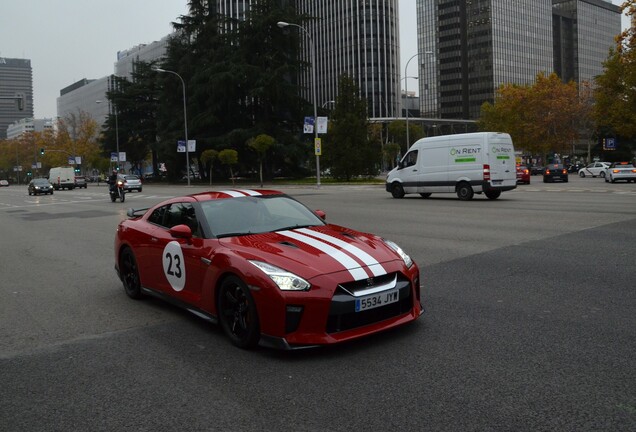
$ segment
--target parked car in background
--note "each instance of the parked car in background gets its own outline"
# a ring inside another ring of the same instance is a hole
[[[47,179],[43,178],[37,178],[30,181],[28,185],[28,194],[30,195],[49,194],[53,195],[53,187],[51,183]]]
[[[516,170],[517,184],[530,184],[530,170],[527,166],[523,165],[516,165]]]
[[[124,190],[128,192],[133,190],[137,190],[138,192],[142,192],[142,182],[140,178],[136,175],[128,175],[120,174],[117,176],[124,181]]]
[[[599,176],[601,177],[605,177],[605,171],[607,167],[609,167],[610,163],[604,162],[593,162],[582,168],[578,171],[579,177],[583,178],[587,176],[595,177]]]
[[[549,182],[553,182],[557,180],[565,182],[568,182],[568,171],[563,164],[550,164],[545,167],[543,173],[543,182],[545,183]]]
[[[0,180],[0,187],[7,187],[9,186],[9,182],[6,180]]]
[[[87,180],[85,176],[75,176],[75,187],[78,188],[87,188]]]
[[[605,174],[605,182],[609,182],[614,183],[617,181],[636,182],[636,168],[633,163],[629,162],[614,162],[606,169]]]
[[[544,167],[540,165],[538,165],[534,164],[530,166],[530,174],[533,175],[540,175],[543,173]]]

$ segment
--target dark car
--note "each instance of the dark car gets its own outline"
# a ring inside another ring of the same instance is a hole
[[[517,183],[520,184],[530,184],[530,170],[527,166],[523,165],[517,165],[516,168]]]
[[[47,179],[43,178],[38,178],[30,181],[28,185],[28,194],[30,195],[49,194],[53,195],[53,187]]]
[[[540,175],[543,173],[544,167],[540,165],[538,165],[534,164],[530,166],[530,171],[531,175]]]
[[[568,182],[568,170],[564,165],[560,164],[550,164],[545,167],[543,173],[543,183],[553,182],[557,180],[565,182]]]

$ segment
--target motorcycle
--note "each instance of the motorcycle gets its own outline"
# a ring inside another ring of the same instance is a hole
[[[124,184],[123,180],[119,179],[117,179],[116,183],[109,190],[111,201],[115,202],[118,198],[122,204],[125,200],[125,195],[126,191],[124,189]]]

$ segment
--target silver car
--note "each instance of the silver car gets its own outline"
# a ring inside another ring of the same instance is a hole
[[[142,182],[140,178],[136,175],[121,175],[117,176],[124,181],[124,190],[128,192],[135,190],[142,192]]]

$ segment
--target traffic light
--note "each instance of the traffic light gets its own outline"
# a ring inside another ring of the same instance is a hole
[[[80,173],[80,167],[75,167],[75,168],[74,170],[76,174],[79,173]]]
[[[28,171],[27,174],[27,176],[32,176],[32,172],[30,171]]]
[[[40,148],[40,155],[44,155],[45,153],[45,148]]]

